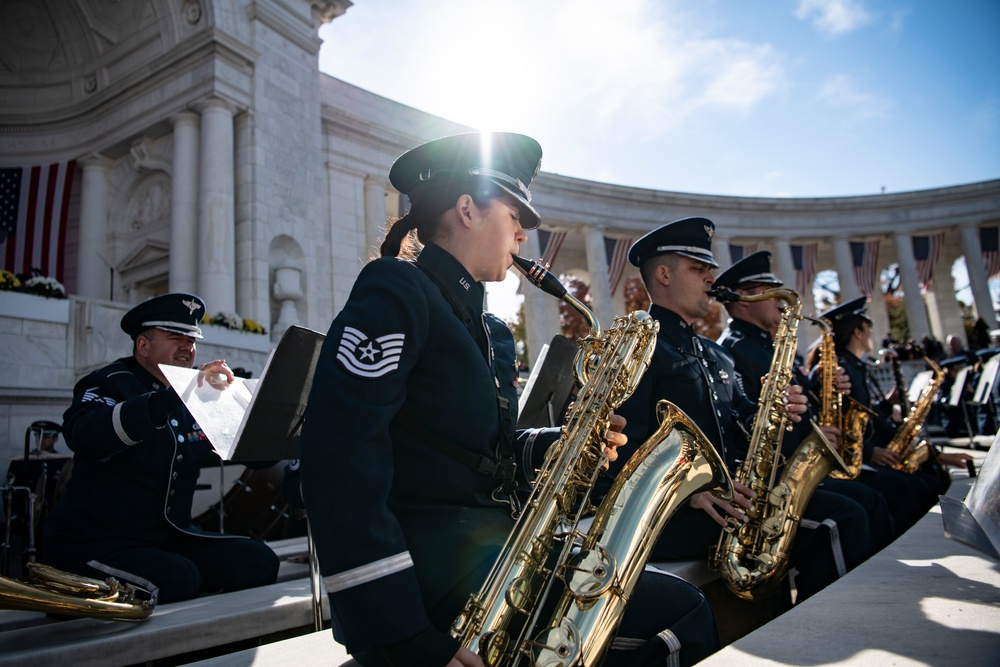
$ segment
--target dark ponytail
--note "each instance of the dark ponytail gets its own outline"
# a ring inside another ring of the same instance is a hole
[[[483,207],[493,198],[500,194],[500,190],[486,179],[467,179],[433,186],[429,183],[414,189],[409,195],[410,209],[406,215],[389,223],[386,235],[380,247],[380,257],[398,257],[404,259],[415,259],[425,243],[432,242],[450,233],[446,226],[442,224],[442,217],[447,210],[456,204],[459,197],[464,194],[469,194],[477,205]]]

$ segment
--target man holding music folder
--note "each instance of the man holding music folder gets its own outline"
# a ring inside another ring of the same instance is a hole
[[[133,339],[133,353],[86,376],[76,384],[72,406],[64,413],[63,436],[74,454],[72,475],[66,494],[47,522],[43,563],[81,575],[102,579],[111,576],[146,588],[161,602],[185,601],[201,593],[239,590],[276,582],[279,559],[263,542],[240,537],[206,533],[191,524],[192,497],[202,465],[218,460],[211,445],[159,368],[160,364],[194,369],[197,340],[203,339],[199,324],[206,308],[202,300],[195,295],[172,293],[150,299],[132,308],[121,320],[121,329]],[[223,360],[214,360],[198,367],[211,382],[232,382],[234,376]]]

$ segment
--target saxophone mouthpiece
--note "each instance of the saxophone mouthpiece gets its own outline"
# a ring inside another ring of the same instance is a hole
[[[723,286],[717,286],[708,291],[708,295],[721,303],[735,302],[740,300],[740,295],[739,295],[727,287]]]
[[[567,288],[545,267],[541,264],[540,260],[531,261],[519,256],[512,254],[514,265],[532,284],[555,297],[561,299],[567,294]]]

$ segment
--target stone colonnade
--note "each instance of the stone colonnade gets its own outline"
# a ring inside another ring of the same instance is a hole
[[[964,334],[964,325],[951,272],[952,266],[959,255],[965,258],[974,310],[991,329],[997,327],[997,320],[990,292],[979,232],[981,224],[964,224],[947,228],[920,231],[888,230],[877,238],[880,242],[873,298],[878,299],[882,293],[878,275],[892,264],[897,265],[911,336],[918,341],[928,335],[942,341],[950,334]],[[800,240],[785,236],[737,236],[725,234],[721,225],[713,240],[713,252],[723,271],[730,266],[733,246],[772,251],[772,268],[788,287],[796,288],[797,276],[793,246],[816,244],[816,262],[809,289],[800,294],[803,314],[811,315],[817,311],[812,288],[817,273],[829,270],[836,272],[839,281],[841,301],[855,298],[863,293],[857,282],[851,245],[872,238],[859,235],[837,235],[821,239],[813,237]],[[608,280],[608,265],[603,250],[596,251],[602,236],[609,233],[603,226],[580,225],[575,228],[566,226],[567,236],[551,268],[555,274],[572,273],[584,278],[588,284],[594,312],[603,323],[624,312],[624,278],[612,294]],[[532,359],[558,328],[558,302],[530,287],[525,287],[525,313],[528,324],[529,352]],[[943,232],[942,249],[933,270],[933,278],[927,289],[922,289],[913,247],[913,237]],[[888,313],[879,303],[869,306],[878,341],[890,332]],[[533,231],[522,251],[526,256],[539,257],[546,251]],[[982,225],[1000,222],[994,213],[993,217],[985,217]],[[639,276],[636,269],[628,267],[624,277]]]
[[[214,311],[236,312],[238,301],[236,276],[241,270],[235,248],[235,207],[236,189],[234,155],[235,145],[234,118],[239,111],[219,98],[209,98],[171,117],[173,136],[169,277],[170,290],[198,293]],[[100,258],[106,253],[106,230],[109,213],[109,177],[112,161],[97,154],[82,160],[79,262],[77,294],[82,297],[105,298],[108,288],[104,278],[108,273]]]

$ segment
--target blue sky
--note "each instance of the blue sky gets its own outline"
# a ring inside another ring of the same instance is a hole
[[[347,13],[321,29],[320,69],[326,73],[405,104],[476,128],[524,132],[537,138],[544,148],[543,170],[598,181],[681,192],[778,197],[855,195],[923,189],[1000,178],[1000,3],[996,0],[627,0],[505,0],[501,2],[455,0],[357,0]]]

